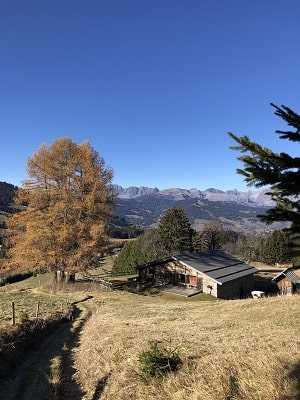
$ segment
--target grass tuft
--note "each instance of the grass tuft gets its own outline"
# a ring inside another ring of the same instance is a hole
[[[48,379],[49,383],[53,386],[54,392],[56,395],[61,384],[62,370],[62,356],[56,356],[51,360],[50,369],[50,373]]]

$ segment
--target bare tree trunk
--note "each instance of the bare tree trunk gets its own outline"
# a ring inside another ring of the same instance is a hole
[[[74,283],[75,281],[75,273],[72,273],[68,271],[66,271],[65,274],[64,279],[65,277],[65,283]]]
[[[62,271],[58,270],[59,271],[56,271],[57,280],[58,284],[60,281],[61,283],[64,277],[64,271]]]
[[[58,282],[57,281],[57,272],[55,271],[53,272],[52,273],[52,278],[54,283]]]

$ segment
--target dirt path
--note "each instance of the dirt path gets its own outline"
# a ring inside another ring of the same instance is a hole
[[[78,335],[89,315],[88,311],[75,307],[75,319],[71,322],[65,322],[59,325],[57,329],[46,338],[31,352],[27,356],[13,372],[8,378],[0,382],[0,399],[11,400],[50,400],[67,399],[80,400],[83,396],[81,389],[73,377],[75,371],[73,366],[72,349],[78,345]],[[55,385],[50,384],[51,376],[51,366],[54,358],[61,356],[62,364],[59,383],[55,391]]]

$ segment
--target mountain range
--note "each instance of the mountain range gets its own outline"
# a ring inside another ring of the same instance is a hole
[[[161,216],[169,209],[173,207],[178,207],[183,208],[189,219],[194,229],[199,230],[210,221],[219,221],[225,229],[229,229],[240,232],[248,233],[252,233],[256,232],[260,233],[276,229],[281,229],[286,226],[281,223],[275,223],[271,225],[267,225],[261,222],[257,216],[265,213],[267,209],[272,208],[274,204],[271,199],[266,193],[266,190],[262,190],[242,192],[236,189],[224,191],[218,189],[210,188],[203,191],[194,188],[190,189],[171,188],[162,190],[143,186],[137,187],[134,186],[125,188],[119,185],[112,185],[112,189],[116,197],[115,214],[130,224],[145,227],[156,227]],[[12,212],[14,192],[18,188],[5,182],[0,182],[0,214]]]
[[[207,223],[211,221],[219,221],[225,229],[229,229],[240,232],[247,233],[260,233],[270,231],[276,229],[281,229],[286,226],[281,223],[275,223],[271,225],[267,225],[259,220],[258,215],[263,215],[267,209],[274,207],[274,203],[268,195],[266,190],[249,191],[245,192],[234,190],[223,191],[218,189],[210,188],[203,191],[196,189],[187,189],[173,188],[161,190],[157,188],[141,187],[132,187],[124,188],[118,185],[112,185],[113,192],[117,198],[115,209],[118,216],[125,219],[128,223],[145,227],[156,227],[161,216],[169,209],[173,207],[178,207],[183,208],[189,219],[194,229],[199,230]]]
[[[241,204],[251,205],[261,207],[273,207],[274,203],[270,197],[266,194],[268,191],[263,189],[255,191],[250,190],[246,192],[239,191],[236,189],[224,191],[214,188],[210,188],[203,191],[194,188],[190,189],[172,188],[161,190],[157,188],[151,188],[143,186],[138,187],[132,186],[127,188],[117,185],[112,185],[113,191],[116,196],[121,199],[131,199],[150,194],[156,194],[170,200],[204,199],[211,201],[216,201],[233,202]]]

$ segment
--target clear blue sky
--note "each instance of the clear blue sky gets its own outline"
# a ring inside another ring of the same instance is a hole
[[[276,129],[287,129],[280,118],[276,117],[270,103],[284,104],[300,114],[300,0],[53,0],[1,0],[0,5],[0,127],[1,137],[0,180],[18,185],[26,178],[26,162],[43,142],[49,145],[58,138],[68,137],[79,144],[86,140],[97,150],[114,172],[113,182],[124,187],[141,185],[163,189],[172,187],[205,189],[212,187],[224,190],[233,189],[248,190],[241,176],[236,174],[236,167],[243,167],[236,159],[238,153],[228,148],[235,143],[226,135],[229,130],[239,136],[246,134],[250,139],[277,151],[296,152],[295,145],[286,143],[275,134]]]

